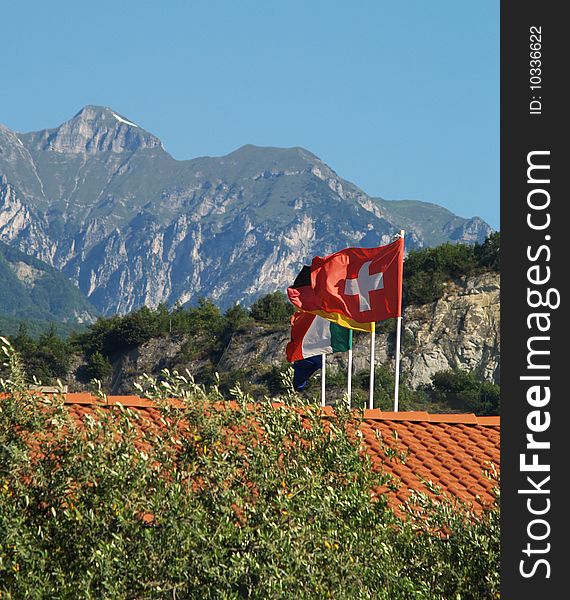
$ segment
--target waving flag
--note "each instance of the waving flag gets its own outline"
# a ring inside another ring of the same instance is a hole
[[[318,370],[322,368],[322,355],[317,355],[306,359],[295,361],[293,364],[294,373],[293,378],[293,386],[296,391],[302,391],[308,386],[310,376]]]
[[[375,322],[361,323],[355,321],[339,313],[329,313],[319,309],[310,310],[308,307],[312,307],[320,306],[319,300],[315,297],[311,287],[311,268],[308,266],[303,266],[296,278],[292,286],[288,290],[288,294],[291,301],[298,306],[292,298],[296,298],[298,295],[302,296],[306,307],[305,312],[318,315],[323,318],[333,322],[342,327],[367,332],[375,331]]]
[[[292,362],[301,360],[318,355],[347,351],[352,345],[352,338],[351,331],[317,315],[303,312],[296,312],[291,319],[291,340],[287,345],[286,349],[287,361]]]
[[[310,267],[303,267],[294,284],[287,291],[290,301],[301,310],[338,314],[358,324],[366,324],[401,316],[404,240],[400,238],[390,244],[375,248],[348,248],[326,257],[315,257]]]
[[[321,368],[323,363],[322,355],[337,352],[343,352],[349,350],[352,346],[352,331],[314,314],[302,312],[296,312],[291,319],[291,339],[286,348],[287,360],[293,363],[294,372],[293,385],[297,391],[303,390],[308,384],[309,377],[317,370]]]

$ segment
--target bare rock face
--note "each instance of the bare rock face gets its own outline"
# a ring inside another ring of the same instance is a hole
[[[232,337],[217,366],[219,372],[226,372],[238,369],[246,369],[254,365],[281,366],[285,360],[285,347],[290,338],[289,329],[281,329],[273,330],[258,326],[254,326],[249,331],[236,333]]]
[[[144,373],[157,378],[163,369],[171,368],[185,341],[184,336],[174,336],[167,338],[155,338],[128,352],[117,356],[113,364],[113,370],[108,391],[112,394],[129,394],[135,391],[134,385]]]
[[[402,371],[406,375],[409,385],[414,388],[421,384],[428,383],[435,372],[455,368],[475,372],[479,378],[499,383],[500,379],[500,321],[499,274],[490,273],[465,280],[458,285],[449,286],[445,296],[433,304],[409,308],[405,313],[403,344]]]

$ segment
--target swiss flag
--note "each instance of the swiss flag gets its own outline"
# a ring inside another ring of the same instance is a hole
[[[310,267],[303,267],[294,284],[287,291],[290,301],[301,310],[308,311],[322,310],[328,312],[339,313],[359,323],[369,323],[401,316],[404,243],[403,237],[387,245],[375,248],[348,248],[325,257],[314,257]]]

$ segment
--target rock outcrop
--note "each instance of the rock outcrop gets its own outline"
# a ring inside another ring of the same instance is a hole
[[[402,370],[412,388],[429,382],[435,372],[456,368],[475,372],[479,378],[500,383],[500,297],[499,274],[489,273],[449,285],[444,297],[432,304],[417,307],[413,306],[406,310],[403,340]]]

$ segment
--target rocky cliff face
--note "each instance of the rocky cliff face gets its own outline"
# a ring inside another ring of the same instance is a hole
[[[428,383],[435,372],[456,368],[475,372],[479,378],[500,383],[500,295],[499,274],[489,273],[449,285],[445,297],[432,304],[409,308],[405,313],[404,340],[404,348],[402,360],[402,372],[406,374],[409,385],[414,388],[421,384]]]
[[[20,136],[25,141],[23,145],[35,153],[40,152],[54,152],[62,154],[80,155],[84,157],[88,155],[94,156],[104,152],[127,153],[148,148],[163,148],[160,140],[109,109],[103,110],[94,106],[86,106],[70,120],[53,129],[48,129]]]
[[[480,379],[500,383],[500,349],[499,274],[487,273],[448,285],[445,296],[434,303],[406,308],[404,312],[401,363],[401,378],[411,389],[429,383],[434,373],[454,368],[475,372]],[[195,347],[197,358],[181,359],[181,351],[189,339],[182,335],[154,339],[126,353],[113,358],[113,375],[107,383],[109,391],[115,394],[133,393],[135,380],[144,373],[158,376],[163,368],[187,369],[196,376],[209,362],[208,358],[200,355],[199,341],[190,341]],[[222,373],[240,371],[255,384],[258,375],[246,375],[267,372],[272,366],[283,367],[285,360],[285,346],[289,339],[289,327],[277,329],[256,325],[247,330],[235,333],[211,368]],[[376,333],[376,363],[395,368],[395,333]],[[353,355],[355,373],[369,369],[369,334],[356,334]],[[347,367],[347,354],[339,353],[326,357],[330,370],[341,369],[344,374]],[[72,389],[83,389],[73,374],[69,382]],[[79,359],[75,366],[76,373],[82,364]]]
[[[159,139],[109,108],[87,106],[70,120],[56,128],[21,135],[0,126],[0,239],[64,272],[103,314],[124,313],[143,305],[172,304],[209,296],[224,309],[237,301],[248,304],[261,294],[288,287],[301,267],[313,257],[353,245],[372,246],[383,244],[405,224],[407,250],[445,241],[483,241],[491,230],[481,219],[462,219],[446,211],[438,216],[435,230],[422,228],[414,218],[418,203],[410,211],[394,210],[395,204],[383,205],[340,177],[316,156],[301,148],[260,148],[247,145],[223,157],[176,161],[164,150]]]

